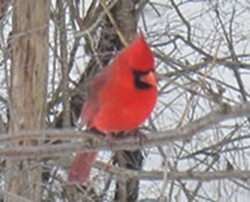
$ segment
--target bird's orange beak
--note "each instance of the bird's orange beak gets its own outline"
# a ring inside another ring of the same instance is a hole
[[[140,81],[148,84],[152,86],[156,86],[157,85],[157,81],[155,73],[152,71],[151,71],[147,74],[143,75],[140,77]]]

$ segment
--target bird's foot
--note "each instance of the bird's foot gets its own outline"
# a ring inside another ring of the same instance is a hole
[[[139,138],[140,144],[140,146],[144,146],[143,145],[146,141],[147,140],[147,136],[142,132],[138,129],[136,130],[134,130],[133,133],[134,137]]]

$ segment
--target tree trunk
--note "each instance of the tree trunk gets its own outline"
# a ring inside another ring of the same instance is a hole
[[[136,33],[137,22],[136,15],[135,2],[132,0],[120,0],[116,5],[113,10],[113,15],[116,20],[118,26],[128,42],[130,42],[134,37]],[[139,180],[127,180],[125,179],[116,183],[116,188],[115,192],[114,201],[121,202],[133,202],[137,201],[138,194],[139,190]],[[136,150],[134,151],[120,151],[115,153],[114,158],[114,163],[120,167],[121,167],[133,170],[141,170],[142,165],[143,161],[142,150]]]
[[[50,0],[16,0],[13,9],[13,37],[11,41],[11,51],[10,94],[10,111],[11,119],[10,134],[15,134],[22,130],[32,131],[43,129],[45,124],[46,97],[47,91],[48,51],[48,29],[50,14]],[[37,202],[41,201],[41,187],[42,183],[41,178],[41,168],[38,160],[27,160],[23,161],[13,160],[7,160],[6,183],[6,189],[10,194],[4,198],[6,202],[12,202],[17,201],[16,196],[28,199],[33,202]],[[18,142],[18,144],[27,145],[35,145],[40,143],[31,141]]]

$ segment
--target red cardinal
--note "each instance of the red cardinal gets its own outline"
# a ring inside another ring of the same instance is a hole
[[[149,116],[156,102],[157,96],[156,78],[154,72],[154,60],[153,55],[144,38],[143,34],[139,33],[132,43],[117,54],[111,64],[105,68],[95,76],[90,84],[90,89],[86,101],[83,106],[81,114],[81,118],[82,124],[87,124],[88,129],[95,129],[105,134],[106,133],[128,131],[135,129]],[[88,178],[92,163],[93,163],[98,152],[92,152],[90,153],[80,153],[76,155],[70,169],[68,179],[71,182],[85,182]]]

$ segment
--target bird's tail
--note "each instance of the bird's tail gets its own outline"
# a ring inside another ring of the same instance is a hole
[[[81,183],[85,182],[88,178],[91,168],[97,154],[97,152],[91,152],[87,153],[80,153],[76,155],[71,165],[68,176],[68,181],[71,182],[81,182]]]

